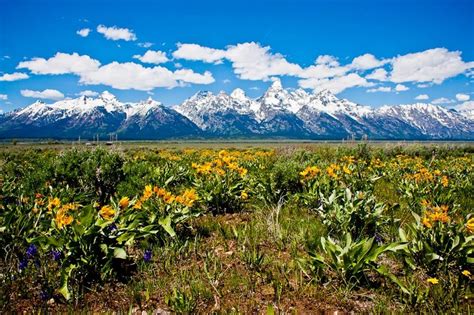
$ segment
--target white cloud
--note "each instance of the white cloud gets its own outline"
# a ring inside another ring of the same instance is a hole
[[[0,81],[13,81],[25,79],[28,79],[29,77],[27,74],[18,72],[14,72],[16,73],[6,74],[0,76]]]
[[[94,91],[89,90],[85,90],[75,95],[77,95],[91,97],[95,97],[99,95],[99,93]]]
[[[167,57],[165,52],[148,50],[143,56],[138,55],[134,55],[133,58],[139,59],[141,62],[145,63],[158,64],[166,62],[170,60]]]
[[[66,73],[80,74],[97,70],[101,63],[94,59],[93,59],[86,55],[79,55],[76,53],[70,54],[57,52],[55,56],[48,59],[40,58],[34,58],[29,61],[23,61],[18,64],[17,69],[28,69],[34,74],[68,74]]]
[[[329,55],[321,55],[316,58],[315,64],[322,64],[327,65],[332,67],[336,67],[339,66],[339,63],[337,58],[333,56]]]
[[[274,54],[270,52],[270,46],[263,47],[259,44],[254,42],[248,42],[229,46],[225,50],[217,49],[201,46],[197,44],[178,44],[178,49],[172,53],[174,58],[198,61],[202,61],[208,63],[220,63],[225,59],[229,60],[232,64],[234,71],[241,79],[252,80],[261,80],[268,81],[272,76],[285,75],[296,75],[303,70],[299,65],[290,63],[279,53]]]
[[[416,95],[415,100],[427,100],[429,99],[429,95],[425,94],[421,94],[417,96]]]
[[[8,100],[8,95],[4,94],[0,94],[0,100]]]
[[[100,25],[98,26],[97,27],[97,32],[103,34],[106,39],[117,41],[115,40],[135,41],[137,38],[133,31],[129,29],[125,28],[119,28],[115,26],[109,27],[103,26],[105,25]]]
[[[368,93],[383,92],[390,92],[392,91],[391,87],[387,87],[381,86],[381,87],[369,89],[367,91]]]
[[[369,79],[381,81],[386,81],[388,73],[387,72],[384,68],[378,68],[380,69],[376,69],[371,73],[365,76],[366,79]]]
[[[410,89],[406,86],[402,84],[397,84],[395,88],[395,91],[399,92],[402,91],[406,91]]]
[[[21,90],[20,92],[22,96],[26,97],[42,99],[59,100],[64,99],[64,94],[58,91],[59,90],[50,89],[46,89],[42,91],[26,90]]]
[[[302,72],[302,68],[296,64],[290,63],[279,53],[274,54],[270,52],[270,46],[261,47],[260,44],[254,42],[250,42],[227,47],[226,58],[230,60],[235,73],[242,79],[253,80],[261,80],[266,81],[270,79],[270,77],[284,75],[296,76]]]
[[[211,73],[207,71],[201,74],[189,69],[180,69],[173,72],[166,68],[157,66],[150,68],[131,62],[122,63],[114,62],[101,66],[100,62],[85,55],[58,53],[49,59],[39,58],[35,58],[29,61],[21,62],[16,68],[27,68],[35,74],[74,74],[80,77],[80,83],[93,85],[104,84],[119,89],[133,89],[146,91],[158,87],[172,88],[178,86],[182,86],[188,83],[203,84],[209,84],[215,82]]]
[[[202,61],[208,63],[217,63],[222,62],[222,59],[225,58],[226,52],[223,50],[210,48],[206,47],[196,44],[183,44],[179,43],[177,50],[173,52],[173,57],[179,59],[183,59],[197,61]]]
[[[355,69],[364,70],[372,69],[380,66],[387,62],[387,61],[382,60],[378,60],[374,55],[366,53],[366,54],[354,58],[351,64],[351,67]]]
[[[142,42],[144,43],[140,43],[136,44],[140,47],[145,48],[149,48],[154,45],[152,44],[154,43],[149,42]]]
[[[470,99],[470,95],[461,93],[457,93],[459,94],[456,94],[456,99],[459,101],[468,101]]]
[[[224,79],[222,82],[225,84],[228,84],[232,81],[228,79]]]
[[[434,104],[438,105],[439,104],[448,104],[453,103],[456,101],[447,98],[441,97],[443,98],[438,98],[432,101],[431,103]]]
[[[457,109],[455,110],[469,111],[473,110],[474,112],[474,101],[467,101],[455,107]]]
[[[456,76],[474,67],[474,62],[467,63],[462,60],[460,51],[449,51],[445,48],[435,48],[416,53],[407,54],[392,59],[392,70],[390,76],[391,81],[396,83],[411,82],[432,82],[438,84],[442,83],[446,79]]]
[[[315,78],[299,80],[298,83],[303,88],[308,88],[312,89],[317,92],[326,89],[336,94],[339,93],[348,88],[354,87],[361,86],[369,87],[375,85],[372,83],[367,81],[366,79],[355,73],[350,73],[350,74],[343,76],[336,77],[332,79],[313,79]]]
[[[433,84],[418,84],[417,87],[420,88],[427,88],[431,86]]]
[[[92,85],[104,84],[119,89],[132,89],[148,91],[158,87],[162,87],[171,88],[185,85],[186,83],[207,84],[214,82],[214,78],[210,72],[205,72],[204,74],[200,74],[188,69],[181,69],[173,72],[166,68],[158,66],[152,68],[144,67],[142,65],[131,62],[123,63],[113,62],[99,68],[95,71],[82,74],[80,78],[80,83]]]
[[[174,72],[173,75],[176,80],[179,80],[187,83],[202,84],[210,84],[214,82],[216,82],[215,81],[211,73],[212,72],[207,71],[203,74],[197,73],[192,70],[188,69],[179,69]]]
[[[337,76],[342,76],[346,74],[350,69],[347,67],[339,66],[339,63],[332,62],[326,63],[321,63],[318,56],[318,58],[316,61],[316,65],[309,66],[301,71],[298,75],[298,77],[303,78],[321,79],[325,78],[329,78]]]
[[[77,34],[82,37],[87,37],[89,34],[91,30],[92,29],[87,28],[83,28],[83,29],[77,31],[76,34]]]

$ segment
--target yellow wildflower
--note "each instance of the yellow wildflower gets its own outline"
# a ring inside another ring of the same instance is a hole
[[[247,200],[248,198],[248,193],[244,191],[242,191],[241,194],[241,199],[243,200]]]
[[[443,187],[448,187],[449,183],[448,177],[447,176],[443,176],[441,179],[441,183]]]
[[[164,196],[163,197],[163,201],[168,204],[170,204],[174,202],[175,200],[175,196],[170,192],[166,192]]]
[[[104,205],[106,206],[103,206],[99,212],[99,213],[101,217],[107,220],[112,220],[115,214],[115,210],[109,205]]]
[[[336,164],[331,164],[330,166],[326,168],[327,174],[331,177],[335,179],[338,179],[338,175],[337,175],[336,171],[340,170],[340,167]]]
[[[73,217],[67,214],[68,209],[63,207],[58,210],[58,211],[55,218],[55,222],[58,228],[61,229],[65,226],[66,226],[72,223],[73,221]]]
[[[134,209],[141,209],[142,207],[142,201],[138,200],[137,200],[134,205],[133,208]]]
[[[349,175],[353,173],[352,172],[345,164],[343,167],[343,169],[344,173]]]
[[[47,207],[48,211],[52,211],[52,209],[60,206],[61,202],[59,199],[59,198],[56,197],[52,199],[50,197],[48,205]]]
[[[431,284],[435,285],[439,283],[439,280],[436,278],[428,278],[427,281],[428,282]]]
[[[320,169],[316,166],[307,166],[303,171],[299,173],[304,179],[308,179],[312,178],[316,176],[320,173]]]
[[[151,185],[146,185],[143,193],[143,198],[142,196],[143,201],[145,201],[149,199],[153,194],[153,190]]]
[[[466,225],[466,229],[467,229],[469,233],[474,233],[474,217],[472,218],[471,218],[467,221]]]
[[[119,207],[123,209],[128,207],[130,201],[128,197],[122,197],[119,202]]]
[[[467,270],[463,270],[462,273],[464,276],[469,277],[471,276],[471,272]]]
[[[422,220],[422,223],[425,227],[432,228],[432,224],[430,220],[426,217],[425,216]]]

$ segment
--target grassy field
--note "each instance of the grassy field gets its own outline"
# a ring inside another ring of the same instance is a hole
[[[310,313],[326,311],[387,312],[472,312],[474,273],[474,144],[461,142],[373,142],[249,141],[123,142],[110,145],[88,146],[76,143],[2,143],[0,147],[0,312],[91,311],[206,313]]]

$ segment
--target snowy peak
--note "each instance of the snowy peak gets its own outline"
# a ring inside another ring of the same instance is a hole
[[[328,103],[340,101],[339,100],[330,90],[324,89],[318,93],[314,96],[319,99],[324,103]]]
[[[123,103],[109,92],[105,91],[96,98],[83,96],[73,99],[66,99],[50,104],[38,101],[25,108],[6,113],[1,118],[0,137],[72,137],[93,135],[98,132],[104,134],[115,132],[129,135],[130,139],[160,139],[167,135],[171,137],[199,135],[199,136],[220,137],[233,136],[310,138],[325,139],[359,138],[367,135],[371,139],[474,139],[474,102],[466,102],[454,110],[431,104],[419,103],[406,105],[386,106],[376,109],[339,98],[326,89],[316,93],[310,93],[302,89],[284,89],[279,80],[275,80],[261,97],[255,99],[249,98],[242,89],[237,88],[229,94],[222,91],[216,94],[209,91],[200,91],[177,106],[170,108],[151,98],[135,103]]]
[[[103,101],[107,103],[108,102],[112,102],[117,100],[116,96],[107,91],[103,91],[100,96],[100,97]]]
[[[234,99],[240,101],[245,102],[249,100],[246,95],[244,91],[242,89],[238,88],[237,88],[229,95]]]

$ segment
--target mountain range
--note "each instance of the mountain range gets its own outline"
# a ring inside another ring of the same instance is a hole
[[[366,137],[370,139],[405,140],[424,139],[474,139],[474,112],[470,107],[460,110],[450,109],[432,104],[421,103],[373,108],[355,103],[345,99],[340,99],[327,90],[316,93],[309,93],[302,89],[284,89],[277,79],[261,97],[254,99],[247,97],[242,89],[236,89],[230,95],[223,92],[216,94],[205,91],[199,92],[175,107],[168,107],[152,99],[136,103],[123,103],[110,93],[106,91],[96,98],[82,96],[78,98],[59,101],[52,104],[37,101],[29,106],[0,115],[0,138],[48,138],[63,139],[92,138],[97,135],[107,139],[111,133],[123,139],[226,138],[277,138],[310,139],[341,139]]]

